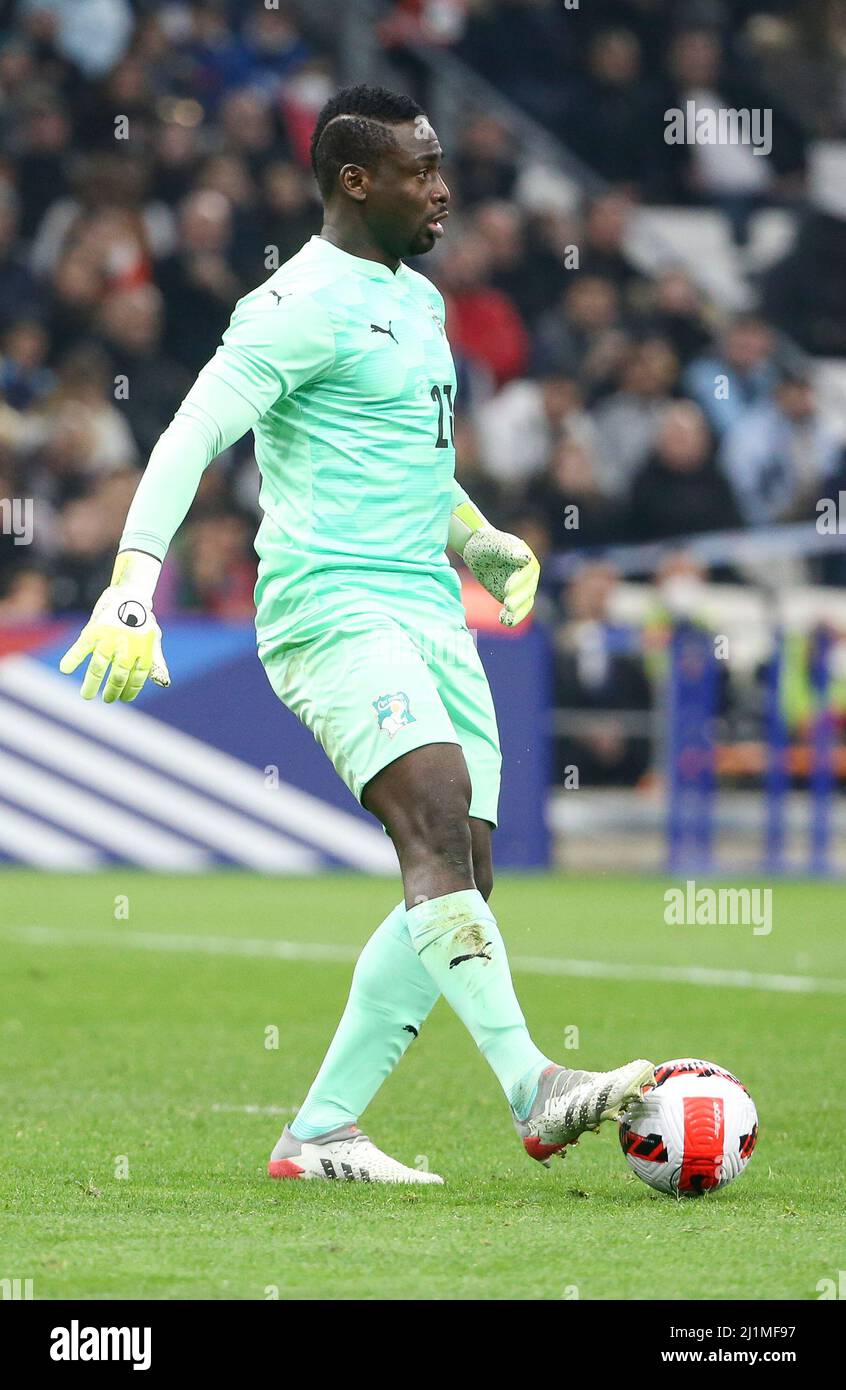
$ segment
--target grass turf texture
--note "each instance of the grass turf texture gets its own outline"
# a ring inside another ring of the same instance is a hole
[[[654,1194],[627,1171],[613,1124],[588,1136],[549,1172],[523,1156],[496,1081],[443,1000],[366,1115],[365,1127],[380,1146],[409,1164],[422,1154],[447,1180],[444,1189],[269,1181],[264,1174],[268,1152],[311,1081],[346,997],[350,964],[158,949],[156,938],[192,935],[324,943],[353,953],[399,897],[395,882],[344,877],[275,880],[239,874],[184,879],[118,872],[90,877],[38,875],[11,869],[0,874],[0,956],[3,1101],[0,1137],[1,1278],[33,1278],[35,1298],[295,1298],[817,1298],[816,1284],[846,1266],[839,1159],[844,1122],[844,995],[566,977],[515,971],[518,992],[538,1045],[570,1065],[604,1069],[637,1056],[701,1055],[735,1070],[751,1089],[761,1117],[761,1138],[746,1174],[720,1195],[684,1202]],[[755,937],[748,927],[665,927],[662,880],[546,877],[503,877],[492,901],[512,954],[656,966],[671,964],[846,979],[842,889],[831,885],[775,884],[772,935]],[[116,894],[128,896],[129,920],[115,920]],[[579,1050],[565,1048],[566,1029],[577,1027]],[[279,1029],[278,1050],[264,1046],[271,1025]],[[40,943],[22,928],[54,928]],[[115,1177],[117,1156],[126,1156],[129,1176]]]

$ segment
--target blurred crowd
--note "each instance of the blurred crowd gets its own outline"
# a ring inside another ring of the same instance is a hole
[[[0,44],[0,497],[22,499],[34,509],[33,541],[24,548],[8,523],[0,531],[0,621],[87,609],[107,582],[129,502],[150,451],[222,335],[237,297],[261,281],[321,226],[308,163],[308,143],[316,112],[336,85],[330,64],[306,37],[293,10],[251,5],[130,3],[126,0],[23,0],[5,7]],[[163,583],[161,605],[240,615],[251,611],[258,486],[248,437],[208,472],[191,519],[178,538]]]
[[[414,1],[386,7],[379,38],[416,84],[413,47],[418,38],[449,45],[549,127],[606,182],[605,190],[565,208],[524,175],[513,134],[490,113],[470,113],[446,165],[455,211],[445,243],[418,265],[444,293],[460,382],[456,440],[459,478],[493,521],[525,534],[542,558],[554,552],[815,517],[815,499],[844,484],[844,440],[819,403],[811,375],[785,347],[779,329],[802,331],[794,299],[813,309],[816,291],[793,283],[787,263],[761,288],[760,309],[731,316],[718,313],[682,266],[668,263],[653,280],[638,273],[625,251],[629,224],[641,200],[710,200],[742,239],[747,213],[763,201],[801,200],[805,147],[800,103],[782,112],[765,186],[716,186],[688,147],[668,147],[647,137],[655,111],[709,87],[728,101],[740,98],[736,44],[767,17],[789,31],[795,7],[778,3],[699,7],[673,30],[663,0],[583,5],[576,45],[571,7],[542,0],[430,4]],[[5,5],[0,46],[0,496],[33,504],[33,543],[20,546],[8,523],[0,530],[0,623],[88,609],[107,582],[128,505],[148,454],[224,330],[235,301],[319,231],[321,218],[306,153],[315,113],[338,84],[333,56],[310,25],[308,6],[111,0],[24,0]],[[193,609],[231,617],[251,614],[258,484],[249,436],[210,468],[164,568],[158,610]],[[621,648],[606,667],[563,656],[564,704],[579,699],[580,672],[605,670],[609,692],[629,683],[631,700],[649,703],[646,674]],[[595,578],[561,596],[565,614],[598,602],[602,583]],[[815,283],[839,273],[821,250],[813,267]],[[837,101],[816,104],[837,134]],[[836,352],[842,317],[820,350]],[[792,50],[814,45],[801,25]]]

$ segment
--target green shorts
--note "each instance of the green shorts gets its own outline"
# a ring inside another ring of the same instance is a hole
[[[501,767],[501,756],[495,714],[488,681],[469,630],[463,623],[432,621],[422,625],[396,611],[390,616],[378,607],[345,614],[340,624],[326,627],[305,643],[258,651],[274,691],[314,735],[357,800],[370,780],[383,768],[412,749],[432,743],[458,743],[463,750],[472,786],[470,814],[496,825]]]

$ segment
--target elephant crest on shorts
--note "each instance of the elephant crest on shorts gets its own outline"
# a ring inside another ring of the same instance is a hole
[[[372,702],[375,710],[380,730],[386,733],[391,739],[401,729],[414,722],[415,718],[410,712],[408,695],[404,692],[400,691],[392,694],[382,695]]]

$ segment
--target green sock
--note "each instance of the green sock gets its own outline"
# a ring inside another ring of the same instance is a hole
[[[406,916],[409,933],[423,965],[468,1030],[493,1069],[518,1117],[525,1118],[531,1105],[540,1071],[551,1062],[532,1042],[513,987],[505,947],[494,916],[481,894],[476,889],[455,892],[427,901],[408,910]]]
[[[408,933],[405,907],[402,903],[393,910],[368,941],[356,963],[347,1005],[325,1058],[304,1102],[289,1128],[301,1140],[311,1139],[339,1126],[355,1123],[413,1040],[438,998],[439,990],[419,960]]]

